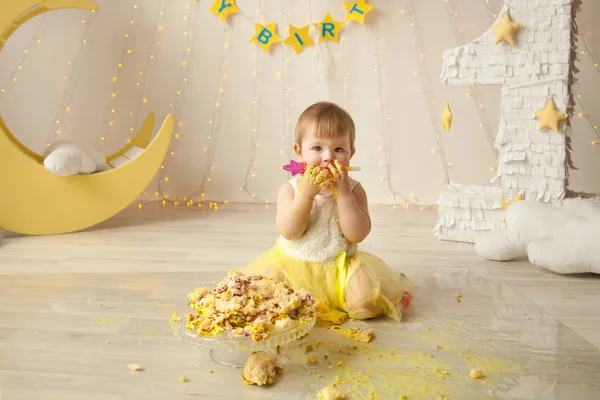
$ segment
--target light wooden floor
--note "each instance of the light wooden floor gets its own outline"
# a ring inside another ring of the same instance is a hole
[[[431,232],[436,218],[435,212],[372,207],[373,231],[361,248],[376,253],[393,267],[406,273],[418,286],[413,315],[400,325],[384,320],[367,321],[376,331],[376,340],[357,355],[344,357],[345,368],[305,367],[296,343],[285,348],[286,374],[270,388],[244,386],[237,371],[211,362],[207,350],[180,341],[167,329],[168,316],[194,287],[209,286],[223,277],[228,270],[241,266],[275,243],[274,206],[221,205],[218,210],[178,207],[146,206],[144,210],[131,209],[86,232],[50,237],[22,237],[0,233],[0,399],[159,399],[314,398],[315,390],[333,381],[335,374],[354,383],[341,384],[356,398],[395,398],[406,393],[411,400],[433,398],[443,393],[452,399],[510,398],[515,399],[597,399],[600,388],[600,278],[591,275],[563,276],[535,268],[527,262],[495,263],[479,259],[471,245],[437,241]],[[342,347],[349,344],[316,327],[303,342],[325,339],[323,351],[340,356],[346,354]],[[471,381],[467,372],[473,365],[487,372],[487,381]],[[131,373],[125,365],[139,363],[145,371]],[[190,382],[179,383],[180,375],[188,375]],[[457,292],[464,296],[460,304],[454,299]],[[402,374],[392,375],[390,370],[403,370]],[[450,372],[447,376],[438,375],[444,369]]]

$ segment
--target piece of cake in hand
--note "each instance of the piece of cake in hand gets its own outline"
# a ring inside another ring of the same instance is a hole
[[[326,387],[322,389],[318,392],[317,398],[320,400],[346,400],[347,398],[344,392],[343,392],[332,387]]]
[[[276,375],[283,372],[283,370],[277,366],[277,357],[262,351],[257,351],[251,353],[246,363],[242,374],[242,378],[245,383],[251,385],[260,385],[271,384],[274,382]]]

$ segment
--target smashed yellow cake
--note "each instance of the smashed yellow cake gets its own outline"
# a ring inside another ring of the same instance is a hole
[[[309,364],[317,364],[319,363],[319,359],[316,355],[312,354],[308,354],[306,362]]]
[[[320,400],[343,400],[347,399],[345,393],[332,387],[326,387],[322,389],[321,389],[316,397]]]
[[[470,371],[470,375],[472,379],[480,379],[482,376],[482,374],[480,370],[476,369],[471,369]]]
[[[260,385],[271,384],[274,382],[276,375],[283,372],[283,370],[277,366],[277,357],[269,354],[263,351],[257,351],[251,353],[245,365],[242,375],[243,382],[250,385]]]
[[[136,364],[127,364],[128,369],[131,371],[142,371],[143,369],[140,365]]]
[[[315,314],[313,297],[305,290],[295,291],[283,283],[274,280],[261,275],[253,275],[247,276],[239,271],[232,271],[219,283],[215,289],[202,288],[194,289],[188,296],[189,304],[197,313],[187,315],[186,329],[196,331],[198,336],[214,336],[227,331],[230,338],[250,337],[256,342],[268,339],[273,331],[284,330],[300,323],[305,323],[313,319]]]
[[[360,342],[367,343],[371,341],[373,337],[373,329],[368,329],[364,330],[360,328],[356,327],[348,328],[343,328],[337,325],[335,325],[328,328],[329,330],[333,330],[347,337]]]

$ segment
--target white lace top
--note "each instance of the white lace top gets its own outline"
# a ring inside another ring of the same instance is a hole
[[[278,244],[281,250],[288,255],[296,258],[308,261],[328,263],[333,263],[338,255],[344,251],[349,257],[356,252],[357,245],[349,242],[343,235],[340,227],[337,210],[336,196],[332,194],[328,195],[322,195],[318,194],[315,198],[309,218],[306,232],[300,238],[293,240],[288,240],[281,236],[278,239]],[[298,190],[298,182],[300,177],[299,175],[289,181],[296,194]],[[358,183],[355,179],[349,178],[351,191]]]

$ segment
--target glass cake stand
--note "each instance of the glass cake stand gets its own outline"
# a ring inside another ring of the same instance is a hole
[[[188,343],[210,349],[210,357],[213,361],[222,365],[235,368],[244,366],[251,352],[255,351],[272,349],[289,343],[301,338],[310,332],[315,325],[316,321],[316,315],[309,321],[298,323],[291,327],[285,329],[273,331],[268,339],[256,342],[250,337],[229,338],[227,331],[215,336],[197,336],[196,331],[190,331],[186,329],[187,315],[191,310],[182,312],[177,311],[177,314],[181,317],[182,321],[170,321],[171,330],[175,336]]]

